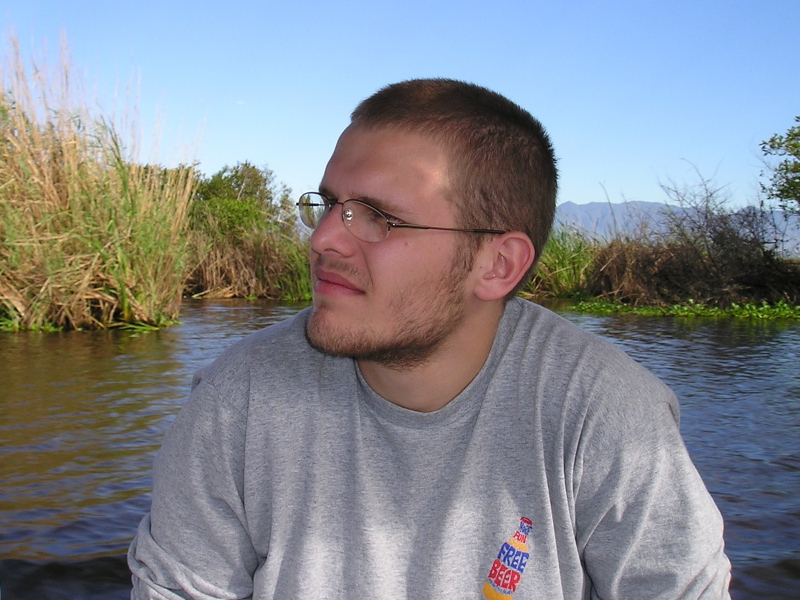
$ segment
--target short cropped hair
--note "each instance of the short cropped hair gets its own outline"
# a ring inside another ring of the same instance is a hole
[[[552,145],[543,125],[528,112],[498,93],[477,85],[450,79],[416,79],[388,85],[362,102],[351,115],[351,125],[368,129],[390,128],[427,135],[442,146],[449,155],[451,175],[451,194],[460,228],[484,228],[524,232],[532,241],[536,254],[534,264],[515,289],[514,294],[528,282],[550,233],[555,213],[558,174]],[[486,236],[473,236],[466,242],[470,267],[475,253]]]

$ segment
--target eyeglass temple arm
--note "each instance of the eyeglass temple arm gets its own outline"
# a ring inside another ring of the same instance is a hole
[[[396,223],[389,221],[386,222],[390,228],[407,228],[412,229],[435,230],[487,234],[494,234],[501,235],[507,232],[504,231],[491,229],[466,229],[419,225],[407,223]]]

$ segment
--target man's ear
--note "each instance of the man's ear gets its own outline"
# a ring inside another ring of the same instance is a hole
[[[476,259],[475,272],[478,277],[475,289],[476,296],[482,301],[492,301],[504,298],[511,292],[528,271],[535,258],[535,249],[529,237],[521,232],[514,231],[503,234],[484,244],[478,252]]]

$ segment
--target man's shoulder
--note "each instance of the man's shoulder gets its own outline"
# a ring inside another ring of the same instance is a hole
[[[543,307],[520,299],[514,303],[507,347],[507,362],[515,363],[515,369],[523,378],[546,382],[545,387],[549,393],[562,393],[573,401],[583,402],[594,407],[616,405],[621,409],[630,403],[642,407],[667,401],[676,419],[678,411],[673,393],[662,381],[613,342],[583,328]]]
[[[211,363],[198,371],[194,379],[193,386],[202,379],[218,382],[228,379],[242,380],[254,367],[259,370],[287,368],[307,362],[312,355],[318,354],[309,344],[305,335],[305,326],[310,309],[305,309],[289,318],[252,333],[237,341],[227,348]]]
[[[610,342],[604,339],[545,307],[521,298],[515,298],[510,302],[506,312],[505,325],[511,333],[509,342],[540,349],[547,348],[549,352],[569,352],[577,348],[593,348],[600,352],[607,351],[623,353]]]

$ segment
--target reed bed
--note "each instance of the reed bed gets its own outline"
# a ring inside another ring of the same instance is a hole
[[[800,303],[800,264],[780,253],[782,233],[771,212],[764,205],[735,210],[728,207],[728,198],[724,189],[701,177],[698,172],[698,182],[687,185],[663,185],[663,190],[672,203],[663,213],[662,226],[647,236],[624,241],[616,239],[599,249],[595,257],[594,275],[587,289],[589,295],[607,298],[627,304],[660,306],[691,303],[721,308],[750,303]]]
[[[44,64],[25,66],[15,39],[11,37],[5,61],[0,67],[0,321],[0,329],[88,329],[124,325],[160,327],[178,319],[181,297],[262,297],[296,301],[311,298],[307,243],[299,234],[289,190],[275,185],[271,171],[244,163],[206,178],[194,167],[167,168],[139,163],[134,151],[127,149],[116,122],[91,114],[84,99],[75,91],[65,43],[58,68],[51,70]],[[131,129],[131,145],[136,143],[135,123]]]
[[[71,76],[65,49],[54,77],[45,65],[33,65],[30,73],[23,63],[15,39],[11,39],[11,49],[0,71],[4,91],[0,97],[0,319],[6,329],[86,328],[107,327],[119,322],[160,325],[177,317],[188,255],[186,215],[194,184],[193,168],[167,169],[139,164],[125,152],[120,136],[111,122],[90,115],[71,87]]]
[[[196,298],[267,298],[294,301],[308,300],[311,296],[307,252],[298,239],[276,232],[265,233],[261,231],[255,231],[236,244],[223,243],[200,234],[193,235],[191,244],[192,255],[196,257],[196,264],[189,274],[186,283],[186,294]]]

